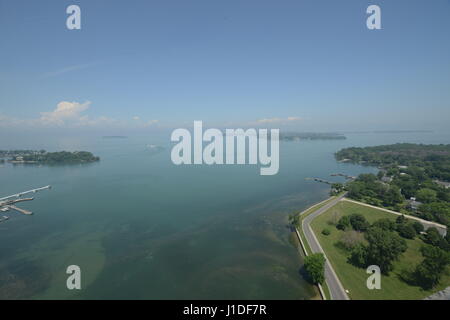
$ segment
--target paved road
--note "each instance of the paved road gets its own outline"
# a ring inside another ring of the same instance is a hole
[[[323,213],[342,199],[346,195],[344,194],[331,201],[324,206],[318,209],[312,213],[307,216],[302,222],[302,229],[305,236],[311,249],[315,253],[322,253],[326,256],[310,226],[311,221],[318,216]],[[332,267],[327,258],[326,260],[325,269],[325,276],[326,282],[328,286],[332,300],[350,300]]]

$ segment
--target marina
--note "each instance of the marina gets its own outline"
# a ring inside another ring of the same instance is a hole
[[[21,198],[21,196],[32,193],[36,193],[43,190],[47,190],[52,189],[50,185],[43,187],[34,189],[27,191],[4,197],[0,199],[0,212],[6,212],[12,210],[20,213],[26,215],[32,215],[33,213],[32,211],[17,207],[15,204],[17,203],[34,200],[34,198]],[[4,215],[0,222],[2,222],[10,218]]]

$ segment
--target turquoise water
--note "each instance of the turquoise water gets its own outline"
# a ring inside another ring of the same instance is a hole
[[[0,197],[50,184],[53,188],[35,195],[35,200],[19,206],[35,213],[32,217],[9,212],[11,219],[0,225],[0,299],[7,299],[246,299],[311,299],[317,295],[316,290],[303,279],[300,273],[302,261],[287,225],[287,215],[294,210],[299,211],[328,196],[328,185],[304,180],[308,176],[332,180],[331,173],[340,172],[352,175],[375,170],[371,168],[335,162],[333,153],[343,147],[401,142],[450,143],[449,135],[433,133],[349,134],[346,141],[312,141],[280,143],[280,174],[273,176],[260,176],[258,166],[174,166],[170,159],[169,136],[132,136],[126,139],[103,139],[99,136],[69,137],[22,137],[12,140],[0,139],[0,149],[21,148],[55,150],[88,150],[101,157],[101,162],[86,165],[64,166],[27,166],[6,164],[0,167]],[[66,287],[66,267],[72,264],[80,265],[82,274],[82,290],[69,291]],[[164,151],[154,154],[148,147],[149,143],[165,147]]]

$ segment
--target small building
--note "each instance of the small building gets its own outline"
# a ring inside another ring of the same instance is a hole
[[[411,197],[408,201],[407,199],[407,208],[412,209],[410,210],[416,211],[422,203],[423,202],[417,201],[415,197]]]
[[[442,186],[447,189],[450,188],[450,182],[441,181],[439,180],[434,180],[432,181],[441,186]]]
[[[393,178],[388,176],[383,176],[381,179],[381,181],[385,183],[389,183],[392,182]]]

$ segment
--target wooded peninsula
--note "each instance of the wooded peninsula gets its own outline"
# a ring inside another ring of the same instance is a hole
[[[101,159],[90,152],[84,151],[78,151],[70,152],[66,151],[54,152],[48,152],[44,150],[34,151],[36,150],[0,150],[0,157],[4,162],[6,157],[8,162],[15,164],[76,164],[96,162]]]

